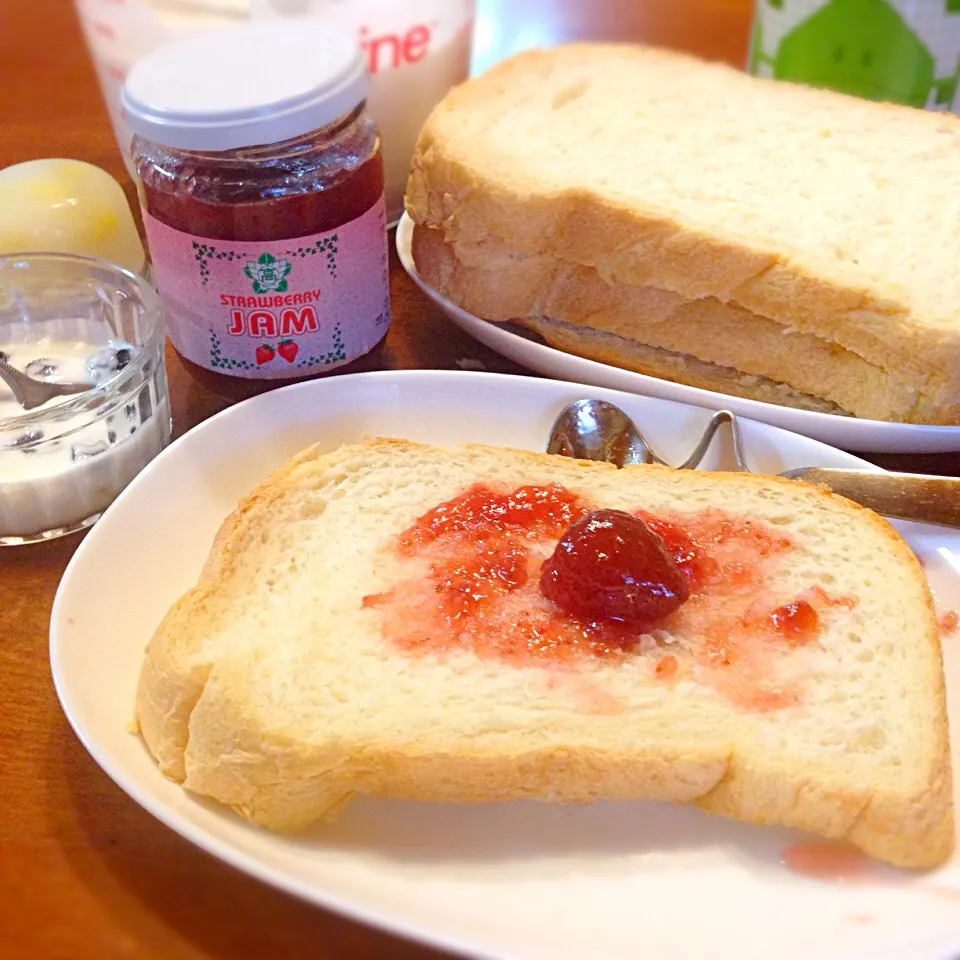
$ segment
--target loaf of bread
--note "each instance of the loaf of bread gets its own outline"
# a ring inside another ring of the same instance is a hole
[[[801,482],[743,474],[704,473],[646,466],[624,468],[494,447],[435,448],[397,440],[376,440],[327,453],[308,448],[265,480],[222,525],[199,583],[173,606],[148,645],[138,687],[135,712],[144,741],[165,774],[268,828],[287,831],[333,815],[356,793],[457,803],[531,797],[547,801],[649,798],[687,804],[759,824],[786,824],[848,841],[898,866],[929,867],[945,859],[953,841],[951,772],[938,630],[925,577],[910,549],[885,521],[863,508]],[[684,604],[643,628],[574,617],[540,582],[542,561],[552,555],[567,519],[598,508],[641,513],[683,570],[691,591]],[[533,502],[546,518],[544,527],[519,519]],[[799,609],[815,626],[790,620]]]
[[[406,207],[414,222],[416,267],[441,293],[485,319],[523,322],[560,348],[651,374],[766,400],[886,420],[945,424],[960,423],[960,174],[952,161],[960,147],[960,118],[745,75],[729,67],[642,46],[576,44],[518,55],[452,91],[428,119],[414,156]]]

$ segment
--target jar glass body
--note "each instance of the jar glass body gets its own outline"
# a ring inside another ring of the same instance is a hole
[[[361,107],[323,128],[277,144],[207,152],[178,149],[135,136],[133,146],[139,193],[158,289],[166,305],[171,339],[192,375],[225,396],[244,397],[280,384],[351,368],[383,339],[389,320],[387,282],[383,163],[378,129]],[[356,298],[366,288],[366,302]]]

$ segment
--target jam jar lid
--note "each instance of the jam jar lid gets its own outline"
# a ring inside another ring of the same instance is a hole
[[[156,49],[134,65],[124,84],[121,101],[129,125],[136,134],[167,147],[205,151],[220,151],[277,143],[309,133],[352,111],[366,99],[369,83],[366,60],[356,38],[320,19],[284,19],[239,24],[191,33]]]

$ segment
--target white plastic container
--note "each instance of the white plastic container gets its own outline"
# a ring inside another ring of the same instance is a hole
[[[380,129],[384,146],[388,220],[395,221],[401,213],[410,159],[419,132],[430,111],[452,86],[468,77],[475,0],[76,0],[82,25],[123,156],[131,170],[129,151],[132,135],[120,108],[120,91],[128,71],[140,57],[182,33],[246,19],[291,16],[327,17],[354,32],[366,51],[372,80],[369,108]]]

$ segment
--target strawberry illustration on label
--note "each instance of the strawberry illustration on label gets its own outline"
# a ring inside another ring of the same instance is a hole
[[[255,356],[257,364],[260,365],[267,363],[273,359],[275,355],[273,347],[268,344],[261,344],[256,347]]]
[[[286,339],[279,342],[277,347],[277,351],[281,357],[289,363],[293,363],[297,355],[299,349],[296,342],[290,339]]]

